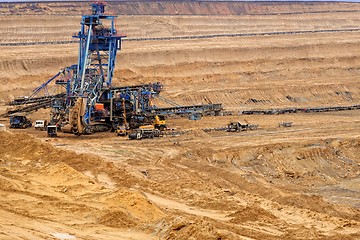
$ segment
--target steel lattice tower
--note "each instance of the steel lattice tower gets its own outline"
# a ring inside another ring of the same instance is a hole
[[[115,20],[116,16],[105,15],[105,5],[102,3],[94,3],[92,6],[92,15],[82,15],[81,30],[74,37],[79,39],[79,48],[77,72],[70,87],[70,94],[72,99],[75,99],[79,97],[87,98],[85,122],[89,124],[89,120],[91,109],[100,97],[103,90],[108,89],[111,85],[114,72],[117,51],[121,49],[121,39],[126,36],[117,34],[115,27]],[[111,96],[107,96],[109,99]]]

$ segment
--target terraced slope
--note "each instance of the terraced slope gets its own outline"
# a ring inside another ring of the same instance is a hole
[[[165,95],[182,104],[221,102],[230,110],[241,110],[251,108],[286,107],[291,106],[298,107],[358,104],[359,88],[357,78],[359,71],[359,31],[355,29],[359,24],[358,13],[338,13],[292,15],[288,16],[219,16],[215,17],[197,16],[124,16],[118,19],[117,25],[120,31],[128,34],[128,39],[173,37],[180,36],[210,36],[215,34],[252,33],[256,34],[271,33],[273,35],[184,39],[176,40],[161,40],[125,41],[120,53],[115,74],[114,84],[121,85],[158,81],[164,82],[166,89]],[[0,87],[0,94],[4,100],[9,100],[18,95],[27,95],[30,90],[58,72],[60,68],[77,62],[77,43],[68,44],[21,46],[4,46],[1,51],[0,76],[7,84]],[[63,41],[70,41],[72,33],[77,30],[79,17],[39,16],[4,16],[0,18],[3,43],[29,43]],[[11,25],[4,24],[11,18]],[[311,33],[322,29],[326,32]]]
[[[253,15],[296,14],[310,12],[312,13],[323,12],[359,11],[359,4],[355,3],[314,2],[269,2],[223,1],[219,2],[213,1],[191,1],[173,0],[171,1],[107,1],[108,8],[115,14],[120,15]],[[18,14],[41,15],[47,14],[52,15],[56,15],[60,14],[67,15],[76,15],[88,11],[88,4],[86,1],[78,2],[66,2],[58,3],[54,2],[40,3],[0,3],[0,13],[5,14]]]

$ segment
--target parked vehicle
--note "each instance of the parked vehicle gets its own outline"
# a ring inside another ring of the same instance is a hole
[[[145,138],[150,138],[159,137],[161,133],[159,129],[155,129],[153,125],[149,125],[145,126],[142,126],[139,128],[132,131],[129,135],[129,139],[133,140],[137,139],[138,140]]]
[[[156,115],[154,121],[154,127],[162,131],[166,129],[167,128],[166,123],[165,116],[161,115]]]
[[[32,126],[32,122],[28,119],[26,117],[23,113],[19,114],[14,114],[10,116],[10,128],[27,128]]]
[[[118,126],[115,132],[117,133],[117,136],[127,136],[129,132],[129,131],[125,125],[121,125],[119,126]]]
[[[248,124],[242,124],[239,122],[230,122],[227,127],[226,131],[229,132],[237,132],[241,131],[254,130],[258,128],[258,125]]]
[[[55,125],[48,125],[47,128],[47,133],[49,137],[56,137],[57,135],[57,126]]]
[[[34,126],[36,130],[38,130],[45,131],[47,128],[47,120],[37,120],[36,119],[35,124]]]

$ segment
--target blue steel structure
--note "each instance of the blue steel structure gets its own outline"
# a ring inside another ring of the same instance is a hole
[[[79,38],[79,48],[77,72],[78,73],[77,78],[72,88],[73,93],[81,95],[94,95],[103,87],[109,87],[111,86],[114,70],[117,50],[121,50],[121,39],[126,36],[117,34],[114,21],[116,16],[104,15],[105,7],[104,3],[96,3],[92,5],[92,15],[83,15],[81,23],[81,31],[73,38]],[[104,25],[104,21],[108,21],[109,27]]]
[[[67,91],[68,98],[66,103],[69,110],[69,118],[72,130],[76,134],[81,134],[84,130],[91,131],[85,128],[91,125],[92,118],[94,114],[96,104],[101,101],[103,102],[111,99],[112,97],[110,89],[114,72],[117,51],[121,49],[121,39],[126,36],[117,34],[115,27],[115,16],[105,15],[105,4],[101,3],[95,3],[91,5],[92,7],[92,14],[82,16],[81,25],[81,30],[74,37],[79,39],[79,48],[77,69],[72,80],[68,82]],[[74,111],[71,111],[72,107]]]

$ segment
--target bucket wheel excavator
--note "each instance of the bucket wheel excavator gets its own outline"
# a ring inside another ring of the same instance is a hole
[[[189,115],[193,113],[216,114],[222,110],[221,104],[214,104],[181,106],[168,99],[164,98],[159,95],[163,88],[162,84],[158,82],[131,86],[112,86],[112,80],[114,73],[117,51],[121,49],[121,41],[127,36],[119,34],[115,28],[115,16],[105,15],[105,3],[93,3],[91,14],[82,16],[80,31],[72,36],[79,39],[78,63],[65,68],[34,90],[30,98],[22,98],[12,101],[14,105],[24,106],[8,113],[28,112],[51,106],[50,124],[59,128],[64,132],[80,135],[103,131],[115,130],[122,126],[127,126],[131,128],[137,128],[142,125],[153,123],[157,116],[180,115]],[[159,108],[154,104],[155,98],[164,102],[172,107]],[[56,83],[56,88],[60,93],[53,95],[48,95],[52,82]],[[39,92],[44,92],[46,96],[38,97]],[[162,126],[158,119],[156,125]]]
[[[121,39],[127,36],[118,34],[115,28],[115,16],[105,15],[105,4],[101,3],[95,3],[91,5],[92,7],[92,14],[82,16],[81,26],[81,30],[72,37],[79,39],[79,50],[77,67],[74,71],[73,77],[67,82],[67,86],[65,118],[69,121],[63,128],[63,132],[71,132],[77,135],[94,132],[100,125],[110,128],[109,121],[105,121],[110,114],[102,107],[99,112],[96,106],[102,106],[113,98],[112,93],[110,90],[115,66],[117,51],[121,49]]]

